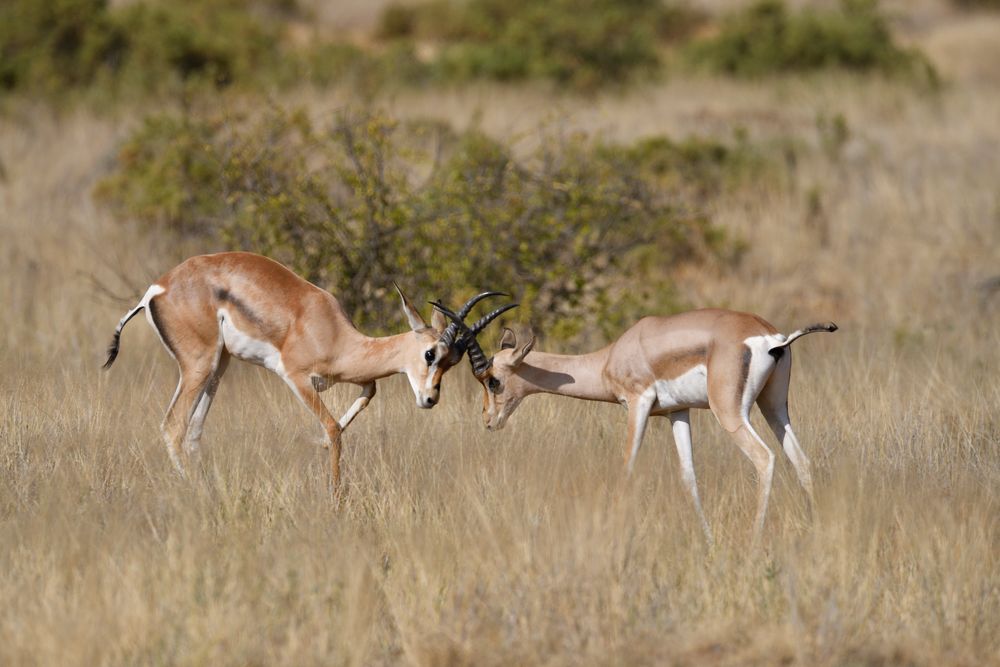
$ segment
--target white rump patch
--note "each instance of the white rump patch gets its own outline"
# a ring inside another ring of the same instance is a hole
[[[152,284],[147,290],[139,304],[146,307],[152,298],[166,292],[166,289],[158,284]]]
[[[156,334],[161,343],[171,357],[176,361],[176,357],[171,349],[166,342],[153,319],[149,306],[150,301],[155,297],[166,292],[165,288],[158,284],[153,284],[147,290],[137,307],[141,307],[145,309],[145,315],[147,322]],[[175,401],[180,389],[180,384],[174,394]]]
[[[770,348],[785,341],[785,335],[779,334],[750,337],[744,340],[744,344],[751,350],[751,358],[742,399],[743,418],[747,419],[751,408],[773,371],[777,361],[767,352]]]

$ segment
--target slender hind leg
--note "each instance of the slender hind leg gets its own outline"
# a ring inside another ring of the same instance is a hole
[[[179,382],[161,425],[161,430],[171,461],[180,475],[184,475],[181,446],[189,429],[190,423],[210,379],[215,373],[220,362],[221,346],[217,320],[200,312],[191,313],[185,312],[182,295],[180,304],[175,303],[171,291],[162,289],[150,297],[146,309],[147,321],[178,365],[180,377]],[[185,332],[183,336],[177,336],[176,331],[165,325],[172,321]]]
[[[811,511],[815,506],[810,460],[804,452],[792,428],[788,414],[787,403],[791,363],[791,351],[787,350],[779,361],[775,371],[757,399],[757,404],[795,470],[799,482],[808,496]]]
[[[210,375],[205,385],[199,400],[196,405],[190,420],[184,446],[185,453],[192,459],[198,456],[200,448],[200,440],[203,430],[204,422],[215,396],[221,379],[227,368],[231,356],[226,350],[221,350],[214,372]]]
[[[682,410],[668,414],[672,426],[674,439],[680,462],[682,479],[692,499],[704,534],[709,544],[713,543],[712,533],[704,514],[698,491],[693,461],[689,410]]]
[[[746,419],[736,432],[731,433],[737,445],[750,460],[756,469],[758,480],[757,509],[754,522],[753,535],[754,544],[758,543],[762,534],[773,479],[774,455]]]
[[[181,457],[181,446],[187,432],[192,414],[206,384],[213,372],[214,359],[210,358],[187,362],[179,359],[180,375],[179,383],[161,426],[161,430],[168,449],[168,453],[178,473],[183,476],[185,472]]]
[[[160,427],[162,436],[166,445],[169,458],[177,472],[182,476],[184,475],[184,470],[181,458],[181,449],[174,442],[168,433],[168,423],[174,413],[175,406],[184,386],[184,380],[183,373],[181,370],[181,375],[174,393],[168,406],[163,420]]]
[[[746,343],[738,346],[716,350],[709,362],[708,391],[710,408],[726,431],[730,433],[735,443],[755,467],[758,480],[757,509],[753,526],[753,544],[758,543],[762,533],[773,479],[774,455],[750,424],[749,417],[750,408],[774,369],[774,361],[766,352],[752,350]]]

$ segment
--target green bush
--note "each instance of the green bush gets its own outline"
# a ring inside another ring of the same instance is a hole
[[[799,72],[830,68],[838,68],[856,71],[876,71],[892,74],[907,73],[936,83],[936,74],[928,61],[916,51],[904,49],[895,44],[885,18],[879,12],[876,0],[841,0],[839,12],[806,9],[796,13],[789,12],[783,0],[760,0],[750,7],[727,18],[723,23],[719,34],[713,38],[694,43],[690,49],[692,59],[716,71],[741,76],[758,76],[776,73]]]
[[[110,75],[120,67],[127,41],[125,32],[111,21],[107,11],[107,0],[54,0],[47,2],[32,0],[8,0],[0,5],[0,89],[11,90],[28,87],[49,91],[88,84],[103,75]]]
[[[687,35],[701,17],[688,9],[667,6],[658,0],[551,0],[545,3],[526,0],[471,0],[464,2],[434,0],[421,5],[409,6],[391,5],[383,12],[377,34],[384,39],[420,39],[438,43],[441,48],[433,63],[439,77],[448,81],[479,77],[507,80],[543,78],[574,87],[589,88],[608,83],[620,83],[659,68],[659,50],[663,41]]]
[[[396,320],[395,310],[383,311],[393,277],[417,293],[454,301],[486,286],[512,291],[522,300],[521,314],[552,335],[568,338],[583,334],[598,338],[617,330],[644,309],[674,307],[670,276],[677,266],[726,256],[735,248],[704,214],[707,197],[727,186],[729,166],[751,152],[748,147],[729,148],[709,142],[672,143],[651,141],[624,147],[607,146],[584,137],[541,136],[538,151],[519,160],[505,146],[475,130],[459,133],[439,123],[399,123],[379,113],[342,113],[328,129],[319,128],[301,112],[272,109],[255,118],[158,116],[149,120],[123,145],[115,172],[101,183],[96,194],[118,214],[223,242],[228,247],[267,253],[338,295],[356,323],[376,329]]]
[[[271,75],[281,66],[282,52],[278,28],[273,24],[259,19],[252,11],[252,4],[243,0],[173,0],[169,2],[142,2],[130,4],[111,14],[112,20],[129,35],[126,73],[137,86],[150,85],[154,87],[169,82],[199,81],[218,87]]]
[[[95,195],[110,202],[115,211],[171,230],[182,235],[211,235],[215,233],[217,223],[226,213],[225,198],[218,196],[218,186],[212,187],[210,183],[217,181],[222,170],[222,159],[213,144],[224,129],[222,119],[194,119],[188,116],[157,115],[146,119],[118,151],[116,171],[98,185]]]
[[[382,80],[404,60],[396,52],[384,63],[350,45],[320,41],[294,49],[283,34],[288,19],[299,14],[295,0],[144,0],[113,7],[105,0],[8,0],[0,5],[0,89],[52,95],[68,92],[93,92],[99,97],[141,96],[204,89],[210,92],[232,85],[264,89],[309,81],[323,85],[350,78],[360,82],[376,74]]]

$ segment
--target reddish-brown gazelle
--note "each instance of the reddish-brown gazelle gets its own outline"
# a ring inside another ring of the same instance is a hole
[[[559,355],[532,351],[534,337],[519,345],[513,332],[505,328],[497,354],[488,360],[474,340],[467,345],[470,363],[484,390],[483,416],[487,429],[500,429],[526,395],[543,392],[591,400],[620,403],[628,409],[628,431],[624,451],[626,470],[631,471],[641,446],[649,415],[665,415],[670,419],[684,479],[707,539],[713,539],[699,499],[692,457],[689,412],[690,408],[709,408],[757,470],[758,498],[753,534],[756,541],[762,531],[772,483],[775,456],[750,424],[749,412],[756,401],[796,472],[799,481],[813,503],[813,488],[809,461],[793,432],[787,408],[791,363],[790,344],[801,336],[818,331],[832,332],[838,329],[834,323],[814,324],[785,336],[757,315],[718,309],[704,309],[666,317],[645,317],[626,331],[617,341],[598,351],[581,355]],[[463,328],[462,318],[437,302],[435,306]],[[465,327],[463,335],[468,339],[472,333]]]
[[[357,330],[336,298],[269,258],[241,251],[191,257],[156,280],[135,307],[124,315],[116,328],[104,368],[109,368],[118,354],[121,333],[128,320],[145,308],[148,322],[179,366],[180,378],[161,428],[173,466],[183,475],[182,448],[185,458],[197,455],[204,421],[231,356],[266,368],[278,374],[322,424],[330,452],[331,480],[335,489],[340,481],[341,433],[376,394],[376,379],[405,372],[420,408],[431,408],[439,401],[441,376],[461,359],[464,341],[456,339],[457,325],[447,325],[441,313],[435,313],[430,326],[396,286],[411,332],[373,339]],[[333,417],[320,398],[320,392],[341,381],[361,386],[361,394],[339,420]],[[486,292],[471,299],[460,311],[464,317],[479,300],[500,293]]]

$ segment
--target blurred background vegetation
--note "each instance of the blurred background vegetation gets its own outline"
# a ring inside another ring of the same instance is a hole
[[[482,286],[514,291],[525,304],[519,313],[555,337],[574,339],[591,319],[601,323],[591,337],[605,338],[647,310],[669,312],[687,305],[675,294],[670,276],[687,265],[737,262],[746,243],[714,224],[708,203],[721,193],[775,187],[788,181],[802,146],[794,137],[759,143],[737,128],[730,138],[655,136],[627,145],[612,145],[598,137],[563,132],[556,125],[539,128],[523,152],[472,128],[456,129],[444,121],[398,121],[373,100],[387,90],[463,86],[474,80],[525,81],[584,94],[702,70],[733,77],[766,77],[814,71],[842,71],[903,80],[932,91],[941,84],[935,69],[919,50],[898,44],[875,0],[845,0],[819,8],[791,8],[780,0],[761,0],[716,16],[675,0],[433,0],[384,5],[372,27],[362,33],[318,28],[314,8],[297,0],[54,0],[11,0],[0,7],[0,88],[15,98],[41,98],[62,109],[83,105],[109,115],[132,104],[150,110],[130,134],[96,192],[99,201],[120,217],[220,246],[269,253],[338,295],[361,326],[393,327],[399,324],[384,304],[390,277],[418,292],[453,300]],[[289,89],[347,86],[359,93],[350,106],[321,115],[278,101]]]
[[[897,45],[875,0],[842,0],[835,8],[791,10],[780,0],[760,0],[713,23],[708,15],[676,0],[441,0],[385,6],[373,31],[362,40],[314,29],[310,11],[295,0],[141,0],[114,5],[105,0],[7,0],[0,9],[0,88],[56,95],[89,91],[98,99],[170,94],[193,87],[210,90],[231,86],[262,90],[302,85],[305,81],[325,86],[351,78],[371,89],[389,83],[408,85],[447,84],[482,78],[505,81],[539,79],[561,86],[587,90],[610,84],[621,85],[696,66],[743,76],[763,76],[782,72],[835,68],[909,76],[934,84],[935,70],[918,51]]]
[[[151,111],[128,138],[95,194],[118,216],[239,248],[272,254],[341,297],[360,324],[388,324],[380,301],[388,275],[449,299],[487,284],[523,293],[523,313],[558,337],[573,337],[589,312],[598,314],[606,336],[644,310],[683,308],[660,268],[656,290],[629,289],[648,282],[651,256],[665,265],[737,260],[748,239],[735,238],[714,224],[706,203],[723,190],[769,187],[788,181],[802,145],[793,138],[758,146],[737,129],[730,141],[701,137],[652,137],[628,146],[610,146],[599,137],[563,136],[557,127],[540,128],[525,155],[473,128],[456,129],[441,121],[398,122],[371,100],[385,90],[460,86],[474,80],[529,81],[582,93],[703,71],[745,79],[832,70],[899,79],[932,92],[942,84],[932,62],[916,48],[899,44],[876,0],[844,0],[819,6],[791,7],[780,0],[757,0],[716,15],[675,0],[435,0],[386,4],[365,34],[317,27],[315,7],[300,0],[53,0],[11,0],[0,6],[0,87],[10,99],[41,98],[60,109],[81,105],[112,115],[128,104],[150,109],[165,102],[172,111]],[[284,91],[303,87],[350,87],[359,93],[356,103],[322,117],[276,101]],[[960,8],[990,8],[989,0],[952,0]],[[220,112],[214,101],[222,93],[242,96]]]

